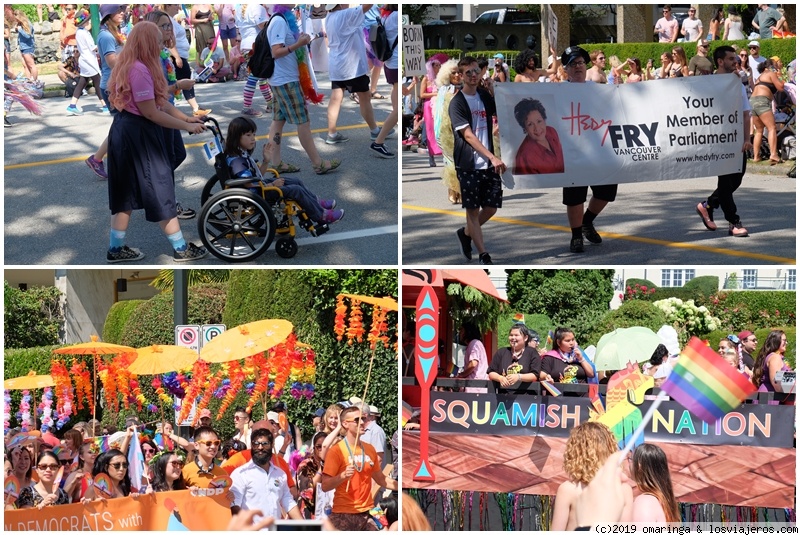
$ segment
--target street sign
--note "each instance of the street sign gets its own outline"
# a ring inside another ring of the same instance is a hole
[[[426,74],[424,47],[423,33],[421,25],[403,25],[403,50],[404,72],[404,76],[421,76]]]
[[[206,324],[201,327],[201,349],[208,343],[212,341],[215,337],[222,333],[226,331],[226,326],[223,324]]]
[[[175,345],[192,349],[199,352],[200,346],[200,325],[179,325],[175,327]]]

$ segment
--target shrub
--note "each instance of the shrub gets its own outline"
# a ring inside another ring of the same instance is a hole
[[[173,293],[165,292],[155,296],[139,306],[132,312],[126,324],[120,339],[121,344],[133,347],[142,347],[154,344],[174,344]],[[225,306],[226,296],[226,285],[222,284],[195,285],[189,291],[187,312],[189,324],[211,324],[222,323],[222,313]]]
[[[796,369],[796,346],[797,342],[796,335],[796,326],[778,326],[774,328],[785,332],[787,339],[787,346],[785,356],[792,369]],[[709,343],[712,348],[717,348],[720,340],[727,337],[730,334],[739,334],[740,330],[733,331],[725,330],[714,330],[702,338]],[[754,359],[772,328],[761,328],[753,331],[758,340],[756,350],[752,355]]]
[[[722,321],[722,328],[738,332],[745,328],[752,330],[760,328],[768,328],[774,325],[796,325],[796,292],[788,291],[723,291],[715,294],[708,299],[707,306]]]
[[[656,332],[664,325],[668,323],[666,314],[651,303],[640,300],[630,300],[622,303],[618,309],[607,313],[598,321],[592,330],[586,337],[585,345],[596,345],[602,335],[611,332],[615,329],[636,326],[646,327]]]
[[[31,287],[24,291],[9,285],[8,281],[4,281],[4,348],[19,348],[45,346],[58,343],[59,331],[64,320],[63,311],[60,300],[61,292],[56,288],[51,286],[43,287]]]
[[[611,281],[615,270],[594,270],[590,269],[562,270],[548,269],[550,270],[509,270],[507,289],[509,301],[511,306],[526,313],[535,313],[544,314],[551,318],[554,324],[561,325],[569,323],[579,311],[607,311],[614,292]]]
[[[544,344],[548,331],[554,329],[552,321],[545,314],[526,314],[524,318],[525,324],[528,329],[536,330],[540,337],[540,348]],[[498,319],[496,332],[501,346],[504,344],[505,336],[509,331],[514,322],[514,313],[504,314]]]
[[[689,290],[697,290],[706,296],[710,296],[716,294],[719,290],[719,277],[715,276],[701,276],[690,280],[683,286],[684,289]]]
[[[668,322],[672,324],[678,333],[680,342],[685,343],[692,336],[702,336],[720,327],[721,323],[704,305],[697,306],[693,300],[684,301],[674,297],[654,302],[654,305],[666,314]]]
[[[147,301],[143,300],[128,300],[114,303],[108,313],[103,328],[103,341],[116,344],[120,344],[124,329],[131,315],[138,306]]]
[[[635,285],[643,286],[649,289],[651,288],[655,288],[658,286],[654,283],[646,279],[634,278],[630,278],[625,281],[626,290],[629,287],[633,288]]]

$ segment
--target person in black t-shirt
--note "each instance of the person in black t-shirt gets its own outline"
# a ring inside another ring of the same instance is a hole
[[[569,328],[559,327],[554,334],[553,348],[542,356],[542,364],[540,376],[540,381],[548,374],[555,382],[570,383],[586,383],[588,378],[594,377],[594,371],[590,363],[584,359],[580,352],[576,351],[576,340],[573,332]]]
[[[527,386],[523,384],[538,381],[541,368],[541,360],[536,351],[527,346],[528,332],[526,327],[521,324],[516,324],[511,327],[509,334],[509,347],[501,348],[493,355],[488,371],[488,376],[495,384],[495,388],[499,393],[518,392],[523,392]]]

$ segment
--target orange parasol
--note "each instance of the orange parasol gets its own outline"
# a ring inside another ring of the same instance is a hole
[[[183,369],[190,368],[198,358],[197,352],[189,348],[185,347],[170,345],[152,345],[152,346],[136,349],[137,357],[128,367],[128,371],[137,375],[155,375],[167,373]]]
[[[390,297],[377,297],[344,293],[338,295],[361,301],[361,302],[379,306],[384,309],[397,312],[398,310],[398,304],[396,300]]]
[[[35,389],[42,388],[55,385],[51,375],[37,375],[35,371],[31,370],[27,375],[10,379],[4,380],[4,389],[13,390],[33,390],[32,396],[33,406],[34,410],[36,406],[36,398]],[[35,412],[33,419],[35,430],[37,426]]]
[[[286,320],[278,319],[268,319],[249,323],[227,330],[216,337],[202,348],[200,355],[201,360],[211,363],[222,363],[242,359],[268,350],[286,340],[293,329],[292,323]]]
[[[136,350],[132,347],[101,342],[98,336],[92,334],[90,342],[77,344],[57,349],[52,352],[59,354],[86,355],[108,355],[135,352]],[[93,386],[93,396],[96,396],[97,389],[96,386],[97,376],[96,363],[93,358],[94,383]],[[93,409],[92,419],[95,419],[95,410]],[[97,405],[93,403],[93,407]]]

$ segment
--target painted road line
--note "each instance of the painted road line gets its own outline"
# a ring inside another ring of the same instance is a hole
[[[4,170],[10,170],[34,167],[38,166],[55,165],[65,163],[77,162],[86,160],[86,155],[74,157],[42,161],[8,165],[4,166]],[[366,124],[354,125],[337,126],[337,130],[349,130],[353,129],[364,128]],[[185,148],[195,148],[203,146],[206,142],[185,144]],[[312,134],[327,133],[327,128],[312,130]],[[282,137],[296,136],[298,132],[292,131],[293,132],[284,133]],[[264,140],[268,138],[268,134],[261,136],[257,136],[256,140]],[[383,122],[376,122],[377,125],[382,126]]]
[[[677,242],[622,234],[604,231],[598,233],[603,237],[675,248],[715,253],[721,255],[747,258],[785,264],[795,264],[795,259],[743,251],[736,251],[729,249],[681,242]],[[571,229],[563,226],[526,221],[504,217],[493,216],[491,221],[505,223],[513,225],[545,229],[560,232],[571,233]],[[464,220],[464,211],[459,212],[412,205],[402,204],[402,209],[452,216]]]
[[[338,233],[329,231],[329,232],[318,237],[312,236],[296,239],[298,245],[309,246],[309,245],[333,242],[374,236],[388,234],[398,234],[398,225],[390,225],[388,226],[378,227]]]

